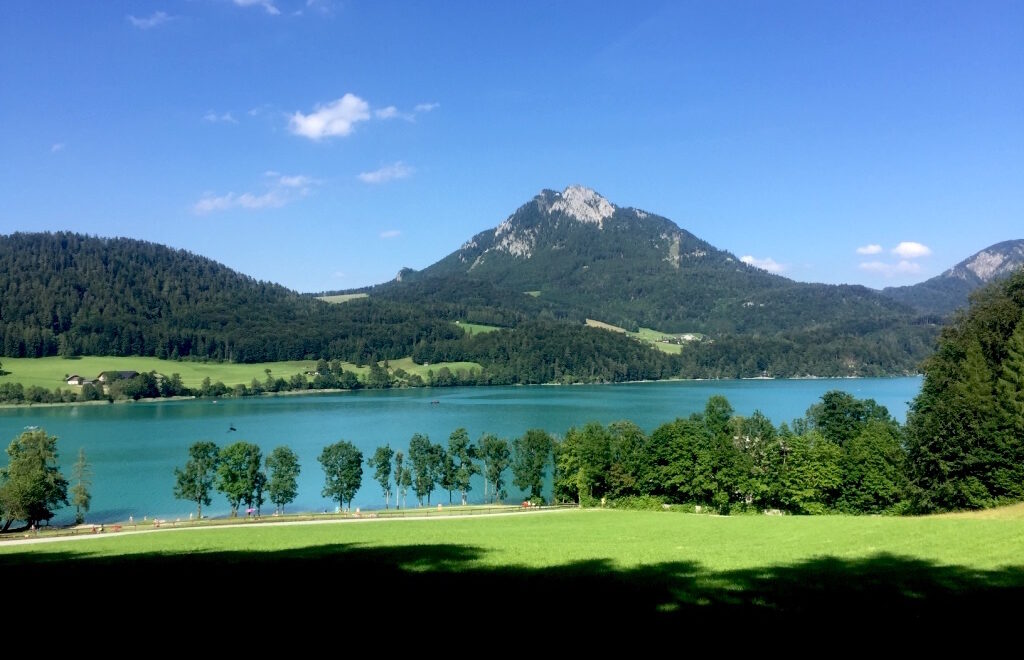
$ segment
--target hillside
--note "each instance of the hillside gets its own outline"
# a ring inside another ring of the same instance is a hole
[[[1024,267],[1024,239],[1000,242],[976,253],[939,275],[916,285],[884,288],[882,294],[894,300],[911,306],[923,313],[947,316],[957,310],[967,306],[970,293],[990,282],[1004,278]]]
[[[417,301],[358,299],[336,306],[270,283],[257,281],[201,256],[147,242],[121,238],[108,239],[66,233],[0,235],[0,346],[5,357],[27,357],[91,355],[207,359],[246,363],[334,358],[360,365],[412,356],[422,362],[475,362],[483,365],[483,372],[446,381],[479,383],[596,382],[668,377],[679,373],[678,362],[623,337],[575,325],[529,320],[523,314],[492,302],[481,303],[482,321],[513,328],[473,336],[453,322],[467,319],[466,304],[475,304],[468,291],[463,304],[429,306]],[[547,355],[571,352],[571,359],[551,363]]]

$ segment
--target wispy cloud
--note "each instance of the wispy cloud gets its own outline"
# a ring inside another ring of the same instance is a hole
[[[150,29],[156,27],[175,18],[162,11],[157,11],[149,17],[137,17],[133,15],[127,15],[127,20],[136,28],[144,30]]]
[[[378,184],[385,183],[392,180],[405,178],[411,175],[415,170],[411,167],[406,165],[399,160],[398,162],[382,167],[377,170],[369,172],[363,172],[358,175],[359,180],[369,184]]]
[[[412,117],[408,115],[402,115],[395,106],[386,106],[388,107],[374,110],[374,116],[378,119],[391,119],[399,117],[408,118]]]
[[[881,253],[883,250],[882,246],[877,244],[870,244],[856,248],[856,253],[863,255],[872,255]]]
[[[238,208],[253,210],[280,207],[285,205],[289,201],[277,191],[273,190],[260,195],[249,193],[236,194],[232,192],[219,196],[208,193],[201,198],[193,207],[194,212],[198,214],[204,214],[216,211],[223,211]]]
[[[887,277],[904,274],[913,274],[918,273],[922,270],[920,264],[906,260],[901,260],[895,264],[878,261],[864,262],[859,264],[860,269],[870,272],[877,273]]]
[[[387,230],[380,233],[380,239],[392,239],[401,236],[401,230]]]
[[[282,175],[276,172],[270,171],[264,173],[266,190],[260,193],[245,192],[238,194],[231,192],[220,195],[207,192],[192,207],[194,213],[202,215],[217,211],[225,211],[234,209],[257,210],[282,207],[307,195],[314,186],[319,184],[319,180],[303,175]]]
[[[348,93],[341,98],[324,105],[317,104],[313,112],[306,114],[299,112],[294,113],[290,118],[289,128],[295,134],[314,140],[319,140],[325,137],[346,136],[351,133],[356,123],[370,119],[369,104],[354,94]]]
[[[280,11],[274,4],[273,0],[233,0],[235,5],[241,7],[263,7],[267,13],[271,15],[279,15]]]
[[[422,103],[415,106],[413,111],[402,111],[395,104],[372,109],[368,102],[352,93],[346,93],[342,98],[326,103],[317,103],[311,113],[295,112],[289,116],[289,129],[292,133],[317,141],[327,137],[345,137],[352,133],[357,123],[373,119],[385,121],[399,118],[414,123],[418,114],[431,111],[440,106],[436,103]],[[255,114],[260,111],[254,108],[249,114]]]
[[[50,150],[51,153],[56,153],[61,151],[66,147],[65,143],[59,142],[51,145]]]
[[[894,254],[905,259],[913,259],[928,256],[932,253],[931,249],[921,243],[910,241],[905,241],[900,243],[890,251]]]
[[[788,270],[788,265],[778,263],[773,259],[769,257],[763,258],[756,258],[750,255],[741,256],[740,260],[744,263],[772,273],[781,273]]]
[[[212,123],[233,123],[237,124],[239,122],[232,115],[232,113],[228,112],[219,115],[211,110],[206,113],[203,117],[204,121]]]

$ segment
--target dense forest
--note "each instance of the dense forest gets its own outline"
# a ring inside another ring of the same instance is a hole
[[[419,363],[449,360],[477,361],[484,367],[479,374],[454,375],[459,383],[603,382],[672,377],[708,377],[872,375],[913,373],[927,352],[936,327],[928,320],[909,321],[890,306],[865,300],[856,286],[838,299],[830,293],[810,307],[800,307],[815,298],[789,296],[788,280],[768,276],[774,292],[758,303],[738,306],[736,332],[720,332],[686,346],[681,357],[663,354],[621,335],[583,327],[581,308],[554,302],[545,293],[530,295],[484,280],[456,274],[404,278],[403,286],[380,286],[367,298],[336,305],[247,277],[203,257],[138,240],[94,238],[66,232],[0,236],[0,354],[15,357],[94,355],[132,355],[242,362],[312,359],[341,360],[364,366],[411,356]],[[454,321],[499,325],[500,332],[468,335]],[[769,331],[754,320],[760,316],[789,328]],[[694,301],[714,295],[693,291]],[[655,294],[645,304],[662,304]]]

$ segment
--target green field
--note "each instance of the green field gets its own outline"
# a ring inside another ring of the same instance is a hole
[[[468,333],[473,335],[490,332],[502,329],[501,327],[497,326],[472,323],[461,321],[457,321],[454,323]]]
[[[665,353],[678,354],[682,352],[683,344],[675,343],[668,343],[668,340],[680,338],[684,341],[697,341],[704,336],[698,333],[686,333],[672,334],[642,327],[636,332],[631,332],[621,327],[591,319],[585,319],[588,326],[625,334],[636,339],[649,344]]]
[[[403,359],[389,361],[389,365],[392,370],[400,368],[410,374],[418,375],[423,378],[427,378],[428,372],[432,370],[435,374],[443,367],[447,367],[453,374],[463,370],[467,372],[471,369],[481,370],[483,366],[478,363],[472,362],[447,362],[424,365],[417,364],[410,358],[401,358]]]
[[[1024,592],[1024,517],[944,517],[746,516],[724,517],[663,512],[573,510],[470,519],[406,520],[294,526],[255,525],[90,538],[82,541],[0,548],[0,569],[16,583],[44,576],[54,583],[144,583],[156,576],[168,584],[243,584],[253,574],[271,589],[286,582],[317,585],[318,592],[345,594],[331,613],[369,611],[388,602],[407,605],[448,594],[466,603],[488,603],[487,613],[500,617],[534,613],[538,606],[553,617],[570,620],[601,615],[617,622],[633,618],[724,624],[744,616],[806,621],[928,620],[989,619],[1015,615]]]
[[[209,377],[212,382],[220,381],[229,386],[241,383],[248,385],[254,377],[262,382],[266,379],[265,369],[269,368],[273,377],[289,378],[295,374],[299,374],[315,369],[315,361],[295,361],[246,364],[163,360],[152,357],[90,357],[69,358],[56,357],[34,358],[2,358],[2,368],[6,375],[0,376],[0,382],[19,382],[26,387],[37,385],[52,391],[56,386],[67,390],[66,376],[76,374],[94,379],[100,372],[110,370],[147,372],[154,371],[168,376],[178,372],[187,387],[198,387],[205,377]],[[343,363],[343,369],[361,371],[353,365]]]
[[[0,382],[19,382],[25,387],[36,385],[52,391],[55,388],[78,390],[78,386],[66,386],[66,377],[75,374],[95,378],[100,372],[109,370],[146,372],[153,371],[166,375],[179,373],[185,386],[197,388],[207,376],[214,382],[221,381],[230,387],[236,384],[250,384],[253,378],[263,382],[266,378],[265,369],[269,368],[274,378],[282,377],[286,379],[315,369],[316,361],[295,361],[247,364],[161,360],[150,357],[88,357],[72,358],[48,357],[44,358],[3,358],[1,362],[5,374],[0,377]],[[444,366],[454,373],[471,369],[481,370],[481,365],[474,362],[451,362],[417,366],[410,357],[389,362],[392,369],[401,368],[411,374],[418,374],[425,379],[429,370],[436,372]],[[368,373],[369,367],[342,362],[342,368],[363,377]]]
[[[324,296],[318,296],[317,298],[326,302],[334,304],[347,302],[356,299],[367,298],[369,294],[363,293],[355,293],[351,294],[343,294]]]

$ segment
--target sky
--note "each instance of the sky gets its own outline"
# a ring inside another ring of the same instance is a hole
[[[0,6],[0,233],[67,230],[105,237],[123,236],[157,242],[212,258],[244,274],[304,292],[342,290],[388,281],[403,267],[424,268],[457,249],[475,233],[494,227],[542,190],[584,184],[615,204],[660,214],[712,244],[756,265],[798,280],[883,287],[921,282],[993,243],[1024,237],[1024,3],[976,1],[685,2],[459,1],[222,0],[66,2],[10,1]]]

